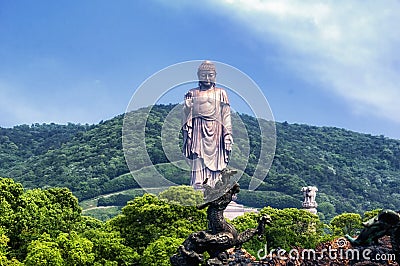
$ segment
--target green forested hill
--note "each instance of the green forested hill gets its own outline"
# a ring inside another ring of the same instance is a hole
[[[255,191],[242,190],[238,197],[238,201],[250,206],[261,207],[268,205],[275,207],[301,207],[301,187],[307,185],[316,185],[319,190],[317,198],[319,209],[327,218],[344,211],[357,212],[379,208],[400,209],[400,141],[383,137],[357,133],[337,128],[290,124],[286,123],[276,123],[277,135],[277,145],[276,154],[270,171],[263,184]],[[68,187],[81,200],[105,194],[139,187],[128,173],[121,142],[122,115],[96,125],[88,126],[70,124],[65,126],[52,124],[46,125],[19,126],[9,129],[0,128],[0,176],[12,178],[21,183],[27,188]],[[146,143],[152,162],[170,179],[178,183],[188,182],[189,173],[177,168],[169,163],[163,154],[160,138],[160,132],[165,118],[174,105],[156,105],[146,123]],[[248,131],[251,145],[251,152],[249,164],[245,172],[251,176],[259,151],[259,137],[256,119],[247,115],[240,115]],[[139,174],[145,175],[145,169],[141,169],[144,151],[137,148],[134,142],[131,148],[136,152],[135,163]],[[142,121],[148,109],[144,108],[133,112],[131,115]],[[239,180],[244,188],[249,181],[249,177]],[[235,143],[240,143],[241,132],[236,132]]]

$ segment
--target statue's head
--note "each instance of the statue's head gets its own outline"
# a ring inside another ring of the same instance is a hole
[[[210,61],[204,61],[198,68],[198,69],[197,73],[200,85],[206,88],[210,88],[215,85],[216,79],[216,68],[214,64]]]

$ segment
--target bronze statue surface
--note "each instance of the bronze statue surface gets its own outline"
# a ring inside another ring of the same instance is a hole
[[[228,97],[226,91],[222,88],[216,88],[216,69],[214,64],[209,61],[205,61],[199,66],[197,74],[199,81],[199,86],[190,90],[185,96],[184,106],[183,137],[183,152],[186,158],[190,160],[192,170],[191,175],[191,185],[197,189],[201,189],[205,180],[208,180],[208,185],[214,186],[219,176],[220,171],[227,167],[233,142],[230,107]]]
[[[400,213],[392,210],[385,209],[381,211],[378,215],[363,223],[364,229],[360,233],[356,239],[348,235],[345,236],[353,246],[360,246],[379,245],[379,238],[386,236],[390,236],[390,240],[393,251],[397,262],[400,263]]]

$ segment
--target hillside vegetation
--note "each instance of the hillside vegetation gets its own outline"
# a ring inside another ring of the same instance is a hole
[[[122,213],[104,222],[83,215],[77,199],[67,188],[32,189],[24,189],[22,185],[8,178],[0,178],[0,265],[19,266],[56,265],[54,266],[73,265],[170,265],[169,258],[191,233],[206,229],[207,225],[206,212],[193,206],[184,206],[182,202],[193,201],[197,203],[202,201],[202,194],[189,186],[173,186],[156,196],[147,193],[137,197],[122,208]],[[233,220],[231,222],[239,232],[256,227],[261,215],[271,215],[272,223],[266,227],[265,234],[261,240],[254,238],[242,246],[254,256],[268,244],[268,252],[278,248],[288,250],[292,248],[313,248],[320,244],[346,234],[357,234],[361,228],[361,222],[369,219],[377,214],[379,210],[374,210],[363,214],[347,213],[336,216],[327,224],[323,224],[317,216],[307,211],[294,208],[278,209],[264,207],[257,213],[248,213]]]
[[[317,200],[322,218],[329,219],[337,214],[345,212],[362,212],[378,208],[400,209],[399,185],[400,181],[400,141],[379,136],[373,136],[331,127],[320,127],[283,123],[276,123],[277,137],[276,153],[270,170],[263,183],[254,191],[242,190],[238,197],[238,202],[246,205],[260,208],[267,206],[278,208],[293,207],[300,208],[302,199],[301,186],[314,185],[319,189]],[[0,176],[12,178],[27,188],[67,187],[81,200],[91,199],[105,194],[140,188],[129,173],[125,160],[121,142],[122,134],[123,114],[110,120],[94,125],[74,125],[38,124],[17,126],[13,128],[0,128]],[[153,107],[146,122],[142,120],[150,108],[144,108],[130,113],[141,123],[146,123],[146,147],[152,161],[167,178],[178,184],[188,184],[189,172],[172,165],[164,155],[161,143],[161,131],[164,120],[174,105],[158,105]],[[237,127],[235,134],[235,144],[240,145],[247,134],[250,139],[250,154],[244,177],[240,181],[242,188],[246,188],[258,159],[260,148],[260,137],[257,120],[253,117],[246,115],[239,115],[248,133]],[[134,160],[137,174],[146,176],[143,160],[145,151],[132,143],[131,148],[135,155]],[[116,201],[125,202],[128,198],[119,196]],[[131,139],[139,138],[133,134]],[[144,194],[135,192],[138,196]],[[112,205],[109,201],[106,205]]]

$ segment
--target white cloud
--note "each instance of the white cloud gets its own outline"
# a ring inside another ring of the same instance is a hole
[[[227,0],[216,4],[223,8],[218,9],[226,15],[237,19],[239,23],[243,23],[262,40],[270,43],[274,42],[283,49],[282,63],[286,64],[296,71],[309,82],[318,83],[323,88],[331,91],[347,100],[355,112],[388,118],[400,123],[400,55],[398,50],[400,46],[400,32],[397,28],[400,23],[400,1],[305,1],[301,0],[285,1],[237,0]]]

